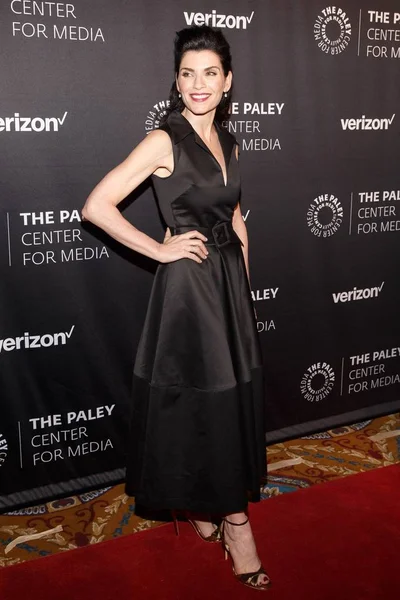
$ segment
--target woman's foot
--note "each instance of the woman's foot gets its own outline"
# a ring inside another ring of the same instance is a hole
[[[220,537],[220,531],[219,527],[215,525],[212,521],[211,516],[207,514],[191,513],[188,511],[186,511],[186,517],[188,521],[192,526],[195,530],[198,535],[205,541],[210,542],[219,542],[221,538]]]
[[[236,513],[227,516],[224,520],[223,529],[224,542],[228,547],[233,562],[236,575],[240,575],[248,573],[255,573],[261,568],[261,561],[258,555],[255,542],[250,523],[245,513]],[[252,581],[252,586],[256,587],[260,587],[269,583],[269,578],[265,572],[260,572],[256,579]]]
[[[219,528],[209,521],[195,520],[191,519],[197,526],[203,536],[204,537],[208,537],[213,534],[215,530]]]

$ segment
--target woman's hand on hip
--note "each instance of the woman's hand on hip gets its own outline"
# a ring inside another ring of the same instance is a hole
[[[167,263],[182,259],[183,258],[188,258],[196,262],[201,263],[207,257],[209,253],[204,243],[207,239],[206,236],[195,230],[172,236],[169,228],[167,228],[163,243],[160,244],[158,260],[162,263]]]

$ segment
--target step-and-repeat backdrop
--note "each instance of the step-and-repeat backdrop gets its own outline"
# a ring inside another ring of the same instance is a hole
[[[173,39],[177,29],[205,23],[221,29],[230,41],[234,62],[235,93],[228,127],[241,143],[242,211],[248,229],[252,292],[265,361],[268,420],[267,444],[400,410],[400,287],[399,283],[400,211],[399,140],[400,122],[400,5],[395,0],[342,0],[336,5],[324,0],[212,0],[135,0],[77,0],[70,3],[26,0],[3,0],[0,9],[0,154],[1,241],[0,344],[1,400],[0,429],[0,509],[12,508],[122,481],[129,416],[132,367],[156,264],[121,246],[91,224],[81,222],[80,211],[89,192],[108,171],[119,163],[147,133],[158,126],[173,78]],[[152,190],[147,181],[120,205],[126,219],[160,241],[164,231]]]

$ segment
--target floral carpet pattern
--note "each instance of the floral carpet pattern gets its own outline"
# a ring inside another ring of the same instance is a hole
[[[0,568],[26,561],[96,543],[157,526],[163,522],[143,519],[135,514],[134,499],[124,494],[124,484],[119,484],[83,494],[73,496],[0,515]],[[347,426],[271,445],[267,448],[268,476],[262,487],[263,499],[372,469],[400,463],[400,412]]]

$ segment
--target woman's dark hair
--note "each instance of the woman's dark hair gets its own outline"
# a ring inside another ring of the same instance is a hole
[[[225,77],[232,71],[230,47],[222,32],[215,30],[208,26],[202,25],[185,28],[177,32],[174,42],[174,59],[175,75],[178,74],[183,55],[188,51],[194,51],[209,50],[215,52],[219,57],[221,62]],[[174,78],[169,97],[169,106],[160,120],[160,126],[164,123],[171,112],[176,111],[182,112],[185,106],[179,95]],[[225,120],[229,119],[229,110],[232,94],[232,85],[230,89],[227,93],[227,96],[223,95],[221,100],[216,109],[215,119],[220,123]]]

